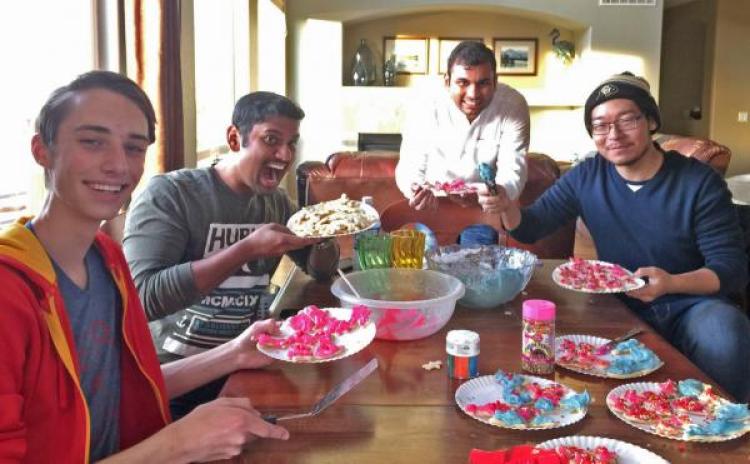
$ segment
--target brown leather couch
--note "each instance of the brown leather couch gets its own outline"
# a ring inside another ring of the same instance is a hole
[[[395,182],[395,170],[399,157],[398,152],[388,151],[358,151],[332,153],[325,162],[317,161],[307,161],[300,164],[296,170],[298,205],[304,206],[338,198],[343,192],[353,199],[359,199],[363,196],[373,196],[375,208],[381,213],[389,204],[404,198]]]
[[[668,134],[660,134],[654,140],[666,151],[676,151],[686,156],[695,158],[703,162],[708,164],[723,176],[725,175],[730,161],[732,153],[730,149],[725,146],[708,139],[685,136],[672,135]]]
[[[365,195],[373,196],[375,208],[381,213],[390,205],[405,198],[395,184],[395,168],[398,162],[399,153],[390,151],[373,151],[371,152],[342,152],[331,154],[325,162],[309,161],[300,164],[297,169],[298,203],[303,206],[337,198],[344,192],[351,198],[358,199]],[[519,200],[522,206],[532,202],[559,178],[560,171],[555,161],[547,155],[534,153],[530,153],[527,158],[528,170],[528,180]],[[529,249],[541,258],[567,258],[573,254],[574,222],[567,226],[562,228],[554,234],[531,245],[521,244],[508,237],[508,245]],[[454,221],[455,217],[448,215],[438,215],[445,221]],[[350,244],[342,243],[342,254]]]

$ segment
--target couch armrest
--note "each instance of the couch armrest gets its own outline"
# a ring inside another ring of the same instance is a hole
[[[296,170],[297,192],[297,202],[300,207],[307,206],[308,204],[308,180],[311,176],[320,177],[331,177],[332,175],[328,167],[325,163],[318,161],[306,161],[297,166]]]
[[[560,170],[558,165],[552,158],[545,154],[529,152],[527,155],[527,182],[518,201],[522,207],[532,203],[548,188],[560,177]]]
[[[671,135],[665,134],[656,138],[656,142],[666,151],[674,150],[686,156],[695,158],[711,166],[723,176],[725,174],[731,159],[731,150],[725,146],[708,139],[685,136]]]

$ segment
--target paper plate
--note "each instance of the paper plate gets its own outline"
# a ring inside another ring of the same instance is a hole
[[[467,182],[465,188],[460,190],[455,190],[448,192],[442,189],[438,189],[433,187],[431,189],[435,197],[449,197],[453,196],[458,197],[468,197],[472,196],[476,197],[478,194],[479,186],[484,185],[480,182]]]
[[[308,213],[312,210],[330,202],[324,202],[305,207],[299,210],[290,217],[286,225],[293,233],[300,236],[318,238],[326,238],[351,235],[370,229],[378,223],[379,219],[379,214],[374,207],[365,203],[358,202],[361,210],[367,219],[367,226],[345,232],[333,234],[307,234],[305,229],[300,224],[300,220]]]
[[[597,294],[612,293],[620,293],[635,290],[645,286],[645,281],[640,278],[635,278],[635,282],[621,285],[620,287],[603,289],[588,289],[582,286],[570,284],[562,282],[561,274],[562,270],[570,268],[573,264],[570,262],[566,262],[555,268],[552,273],[552,278],[555,283],[560,286],[567,289],[587,293]],[[584,260],[591,264],[599,264],[609,266],[615,266],[611,263],[597,260]]]
[[[479,421],[493,426],[518,430],[540,430],[564,427],[580,421],[587,414],[587,408],[574,412],[556,410],[547,416],[552,419],[551,423],[537,426],[527,425],[510,425],[490,417],[482,417],[469,413],[466,409],[469,404],[487,404],[502,399],[503,386],[495,380],[495,375],[487,375],[472,379],[459,386],[455,394],[455,401],[464,413]],[[547,379],[533,376],[520,375],[528,380],[534,381],[543,386],[556,385],[557,383]],[[567,397],[576,393],[575,391],[566,386],[562,385],[566,392],[563,398]]]
[[[564,363],[556,360],[556,364],[569,370],[580,373],[604,378],[629,379],[641,377],[649,374],[661,368],[664,364],[657,356],[658,364],[652,368],[633,372],[628,374],[619,374],[613,373],[601,368],[585,369],[579,366]],[[584,343],[588,343],[594,346],[602,345],[611,341],[610,339],[588,335],[564,335],[556,337],[556,359],[563,350],[560,349],[562,340],[569,340],[577,344]],[[608,354],[601,357],[609,360],[616,356]]]
[[[617,454],[617,464],[669,464],[669,462],[655,453],[635,445],[622,441],[609,438],[593,436],[567,436],[546,441],[537,445],[538,448],[547,449],[552,449],[562,446],[573,446],[585,449],[593,449],[602,446]]]
[[[360,351],[369,345],[375,337],[376,325],[371,321],[364,326],[359,327],[354,330],[335,337],[336,344],[343,346],[343,350],[340,353],[333,357],[323,359],[313,358],[308,358],[293,360],[287,357],[288,348],[276,348],[258,345],[258,350],[270,357],[279,360],[298,364],[330,362],[348,357]],[[329,312],[332,317],[344,320],[348,320],[352,312],[351,308],[320,308]],[[280,336],[286,336],[292,335],[294,331],[289,325],[288,319],[282,323],[280,330]]]
[[[606,397],[606,402],[609,409],[616,417],[630,425],[645,432],[662,437],[680,441],[699,442],[718,442],[732,440],[741,437],[750,430],[750,424],[746,420],[744,428],[732,434],[724,435],[702,436],[687,436],[683,433],[681,436],[677,436],[665,433],[658,429],[656,426],[646,422],[633,420],[615,409],[613,405],[614,398],[623,395],[626,391],[631,389],[639,393],[650,391],[658,392],[659,387],[659,383],[653,382],[640,382],[622,385],[611,390]],[[707,422],[705,416],[690,413],[691,423],[698,424],[703,424]]]

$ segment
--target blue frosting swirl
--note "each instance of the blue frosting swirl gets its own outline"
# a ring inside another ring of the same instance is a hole
[[[678,382],[678,389],[679,393],[683,396],[691,396],[696,397],[700,395],[704,392],[705,386],[703,382],[693,379],[686,379]]]
[[[612,353],[610,364],[607,368],[607,371],[614,374],[625,375],[655,368],[659,363],[658,359],[652,351],[636,339],[631,339],[618,344]]]
[[[586,408],[590,403],[591,399],[589,393],[585,390],[581,393],[575,394],[565,398],[561,399],[560,404],[561,408],[573,411],[580,410]]]
[[[509,410],[504,412],[496,411],[494,415],[494,418],[503,422],[510,425],[520,425],[524,424],[523,419],[513,410]]]
[[[554,407],[554,404],[547,398],[539,398],[534,404],[535,408],[541,411],[548,412],[553,411]]]

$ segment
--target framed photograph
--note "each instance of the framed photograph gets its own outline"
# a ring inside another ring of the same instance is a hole
[[[537,38],[494,38],[494,51],[497,63],[497,74],[502,75],[524,75],[529,76],[537,74],[537,49],[538,42]]]
[[[438,70],[439,74],[445,74],[447,71],[447,64],[450,54],[459,43],[463,41],[470,41],[483,42],[483,38],[439,38],[439,61]]]
[[[428,70],[429,49],[428,38],[424,37],[384,37],[383,58],[386,63],[392,56],[395,57],[395,70],[397,74],[426,74]]]

